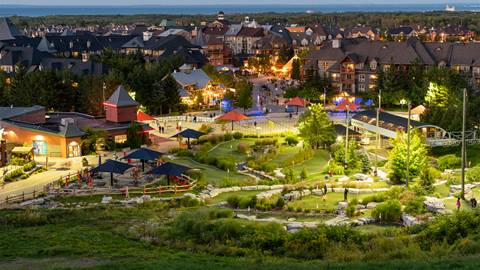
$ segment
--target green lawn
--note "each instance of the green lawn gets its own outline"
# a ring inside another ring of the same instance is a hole
[[[343,198],[343,193],[335,193],[329,192],[331,193],[327,193],[326,200],[324,203],[322,196],[310,195],[298,200],[292,202],[288,202],[289,207],[306,209],[315,210],[317,209],[322,210],[332,210],[338,208],[338,202],[343,201],[344,197]],[[348,200],[351,200],[355,198],[359,200],[368,196],[372,195],[371,193],[365,194],[356,194],[348,193]]]
[[[459,157],[461,157],[461,146],[452,146],[448,147],[432,147],[430,151],[432,155],[433,156],[438,158],[438,157],[449,154],[454,154]],[[471,167],[475,166],[480,164],[480,145],[476,144],[478,145],[468,145],[466,150],[467,156],[467,162],[471,162]]]
[[[182,158],[178,158],[172,161],[192,168],[201,169],[204,173],[207,184],[211,184],[217,186],[221,186],[227,182],[234,185],[254,185],[256,180],[249,176],[235,172],[228,173],[225,171],[212,166],[196,162],[188,158]]]
[[[227,156],[225,157],[232,156],[236,159],[238,163],[239,162],[245,161],[247,159],[247,155],[241,153],[237,151],[237,148],[238,144],[243,143],[248,143],[249,145],[253,145],[256,139],[252,138],[245,138],[238,140],[234,140],[227,142],[222,143],[217,146],[207,153],[211,156],[218,157]]]
[[[307,172],[308,176],[308,179],[314,179],[323,178],[324,176],[323,172],[325,168],[328,164],[328,160],[330,159],[329,153],[327,151],[323,150],[317,150],[313,158],[300,164],[293,166],[293,170],[295,175],[299,175],[301,171],[305,168]]]
[[[228,201],[226,200],[231,196],[236,196],[240,198],[251,197],[263,191],[239,191],[237,192],[231,192],[223,193],[219,195],[212,199],[209,203],[214,204],[224,201]]]
[[[302,148],[298,146],[292,146],[280,145],[278,154],[270,161],[268,162],[275,164],[279,167],[286,166],[285,162],[289,159],[296,155]]]

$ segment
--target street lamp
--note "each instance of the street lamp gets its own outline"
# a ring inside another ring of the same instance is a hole
[[[349,133],[349,105],[346,105],[346,128],[345,145],[345,168],[347,167],[348,161],[348,151]]]
[[[326,94],[327,90],[325,86],[324,88],[323,95],[324,106],[324,110],[326,107]]]
[[[378,173],[378,153],[380,146],[381,141],[380,143],[379,125],[379,121],[381,105],[381,88],[379,88],[378,99],[378,106],[376,114],[376,145],[375,162],[375,166],[374,175],[376,176]]]
[[[411,103],[412,102],[408,101],[408,111],[407,130],[407,152],[406,161],[407,165],[406,172],[406,186],[408,190],[409,180],[409,170],[410,146],[410,127],[411,109]]]
[[[407,100],[403,98],[403,99],[400,100],[401,108],[403,112],[403,106],[407,104]]]

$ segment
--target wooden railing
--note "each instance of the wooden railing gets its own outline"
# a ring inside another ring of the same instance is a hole
[[[49,184],[45,185],[42,189],[35,189],[31,192],[29,192],[5,197],[5,199],[0,200],[0,207],[3,206],[14,203],[19,203],[41,197],[45,195],[62,196],[71,196],[94,195],[126,195],[127,189],[126,187],[120,188],[104,188],[100,187],[88,188],[68,188],[62,187],[67,177],[71,179],[72,177],[77,175],[77,173],[70,173]],[[135,195],[161,195],[167,193],[183,193],[191,190],[197,186],[197,181],[190,178],[190,177],[183,175],[182,177],[189,184],[181,185],[176,185],[152,187],[140,187],[128,188],[128,194]],[[74,182],[74,179],[69,181]]]

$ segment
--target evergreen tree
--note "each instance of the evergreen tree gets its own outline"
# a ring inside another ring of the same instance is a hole
[[[394,183],[404,183],[406,179],[407,157],[407,135],[402,132],[398,132],[396,138],[392,140],[393,147],[389,154],[387,166],[389,169],[389,178]],[[422,170],[427,166],[427,149],[418,131],[410,133],[410,144],[409,167],[410,180],[419,175]]]
[[[299,121],[299,129],[300,135],[304,140],[307,144],[316,149],[324,145],[331,145],[335,141],[336,135],[333,125],[323,107],[321,104],[312,104],[301,117]]]

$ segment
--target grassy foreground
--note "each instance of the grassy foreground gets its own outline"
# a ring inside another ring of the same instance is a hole
[[[75,268],[90,269],[478,269],[480,256],[436,259],[396,260],[385,262],[378,261],[362,262],[334,262],[327,260],[300,260],[258,255],[249,255],[245,257],[234,257],[216,256],[212,254],[196,253],[167,247],[161,243],[135,240],[130,235],[133,226],[147,234],[149,223],[167,224],[169,219],[181,210],[174,210],[152,204],[137,207],[125,208],[109,208],[58,210],[5,210],[0,213],[0,269],[71,269]]]

